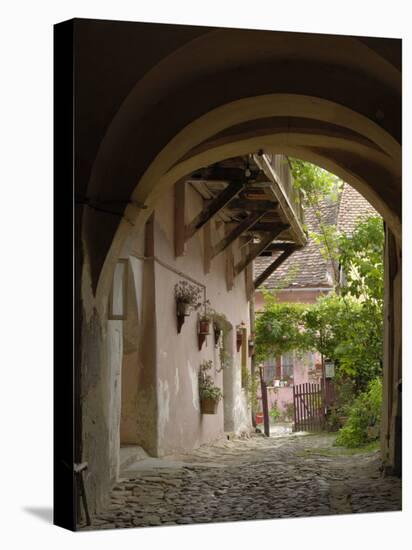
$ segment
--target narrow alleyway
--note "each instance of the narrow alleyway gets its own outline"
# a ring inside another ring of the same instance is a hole
[[[188,455],[171,456],[166,459],[155,459],[130,461],[122,470],[122,480],[113,488],[110,507],[92,520],[92,529],[101,528],[135,527],[260,519],[279,518],[401,510],[401,483],[399,479],[381,476],[379,469],[379,452],[375,451],[353,453],[333,446],[334,434],[320,434],[267,438],[257,434],[249,439],[232,440],[201,448]]]

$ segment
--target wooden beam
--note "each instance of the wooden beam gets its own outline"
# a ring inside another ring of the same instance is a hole
[[[301,224],[301,220],[298,219],[294,207],[290,202],[289,198],[285,192],[284,185],[277,173],[275,171],[268,157],[264,154],[261,156],[254,154],[253,158],[255,162],[263,171],[272,183],[271,188],[275,196],[278,201],[283,212],[295,236],[295,239],[298,244],[303,245],[307,242],[307,237]]]
[[[294,246],[298,248],[302,248],[304,247],[300,246],[293,242],[275,242],[277,243],[272,243],[264,250],[267,251],[282,251],[286,249],[284,248],[290,245]]]
[[[253,229],[256,231],[267,232],[272,230],[274,226],[274,224],[278,224],[280,222],[260,222],[256,224],[255,225]],[[290,228],[290,224],[282,224],[283,226],[282,232],[283,231]]]
[[[266,211],[264,212],[278,211],[278,203],[273,201],[263,200],[259,200],[243,198],[239,198],[237,199],[233,199],[227,206],[234,209],[241,209],[252,212],[253,211]]]
[[[211,219],[215,215],[221,210],[243,189],[247,182],[238,180],[231,183],[215,198],[211,200],[209,204],[185,227],[185,241],[189,239]]]
[[[254,288],[257,289],[276,269],[296,250],[301,247],[289,243],[284,245],[284,249],[280,256],[275,259],[256,279],[254,282]]]
[[[234,270],[235,276],[237,275],[264,250],[276,237],[283,230],[284,226],[283,224],[279,224],[279,226],[264,236],[262,238],[261,242],[253,244],[250,248],[250,250],[246,257],[236,264]]]
[[[184,180],[180,180],[175,184],[174,191],[174,234],[175,258],[184,255],[185,251],[185,214],[186,192],[186,184]]]
[[[237,238],[244,232],[254,225],[266,212],[255,212],[249,216],[244,220],[237,225],[218,242],[212,249],[212,259],[218,254],[223,251]]]
[[[191,175],[188,179],[192,182],[196,181],[197,179],[201,181],[225,181],[229,182],[234,180],[238,180],[244,177],[245,168],[238,167],[240,168],[209,167],[202,169],[198,170]]]

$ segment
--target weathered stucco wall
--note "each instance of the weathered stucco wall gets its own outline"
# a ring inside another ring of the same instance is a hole
[[[102,503],[110,485],[118,477],[120,445],[130,444],[142,446],[150,455],[158,456],[192,449],[223,436],[225,431],[237,432],[251,430],[251,421],[245,391],[241,386],[241,351],[235,350],[236,326],[242,323],[249,327],[249,306],[247,298],[244,272],[235,278],[232,289],[228,291],[226,282],[227,254],[223,252],[213,260],[208,274],[204,268],[204,235],[202,229],[188,242],[185,255],[176,259],[174,255],[174,196],[171,190],[157,202],[154,213],[141,233],[128,239],[122,249],[119,259],[127,259],[127,304],[125,320],[110,320],[108,316],[110,296],[106,301],[106,307],[99,312],[95,309],[90,282],[84,283],[85,319],[85,343],[83,382],[83,455],[90,465],[86,480],[93,510]],[[225,348],[231,360],[228,367],[222,371],[219,350],[215,346],[213,333],[207,337],[202,349],[198,349],[198,311],[187,317],[180,334],[177,333],[174,286],[188,275],[206,287],[207,298],[212,308],[226,316],[228,329],[224,339]],[[224,401],[219,403],[217,415],[201,415],[198,390],[198,376],[200,362],[211,359],[214,366],[212,372],[215,382],[224,391]],[[202,207],[202,198],[190,187],[187,191],[187,221],[195,216]],[[212,221],[212,240],[223,236],[224,226]],[[234,244],[231,253],[237,262],[241,257],[241,251]],[[120,309],[122,294],[116,287],[114,294],[119,302],[115,307]],[[86,282],[88,274],[85,267],[84,278]]]
[[[107,322],[99,314],[95,307],[91,289],[91,283],[86,259],[83,269],[82,288],[83,307],[82,326],[82,336],[83,346],[82,353],[81,394],[82,416],[82,460],[88,462],[88,469],[85,476],[85,481],[90,510],[93,512],[105,503],[110,486],[111,476],[111,471],[116,468],[116,459],[112,456],[112,464],[110,460],[110,452],[109,401],[110,375],[106,342],[106,332]]]
[[[158,418],[158,453],[163,454],[191,449],[222,436],[224,431],[224,410],[226,402],[226,418],[231,410],[232,421],[226,425],[233,431],[249,429],[251,424],[241,384],[241,352],[237,352],[235,346],[235,330],[230,331],[225,340],[226,350],[233,359],[232,364],[224,373],[220,368],[219,350],[215,347],[213,333],[207,337],[200,352],[197,335],[198,312],[193,312],[186,318],[180,334],[177,333],[174,287],[183,277],[155,261],[156,312],[156,327],[158,346],[158,370],[157,385],[159,413]],[[226,286],[226,254],[222,253],[213,260],[209,274],[204,272],[204,237],[202,229],[188,242],[185,256],[174,258],[174,240],[173,191],[164,194],[155,209],[155,255],[162,261],[206,286],[206,295],[212,308],[225,315],[232,328],[243,321],[248,327],[249,311],[245,288],[245,276],[242,272],[235,280],[233,289],[228,292]],[[212,360],[214,367],[212,372],[215,382],[224,392],[224,403],[220,402],[217,415],[201,415],[197,381],[200,363],[205,360]],[[193,218],[202,207],[202,199],[190,186],[187,190],[187,221]],[[224,228],[212,221],[212,239],[222,237]],[[240,251],[234,249],[235,258],[240,260]]]

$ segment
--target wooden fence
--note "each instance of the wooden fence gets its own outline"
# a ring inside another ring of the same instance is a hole
[[[294,420],[294,424],[293,431],[300,431],[317,432],[325,429],[325,408],[324,393],[320,384],[310,383],[305,383],[293,386]]]

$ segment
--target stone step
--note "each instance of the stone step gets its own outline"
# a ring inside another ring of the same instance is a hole
[[[120,451],[120,468],[121,470],[125,468],[131,464],[138,461],[147,459],[149,456],[141,446],[127,445],[125,446],[121,446]]]

